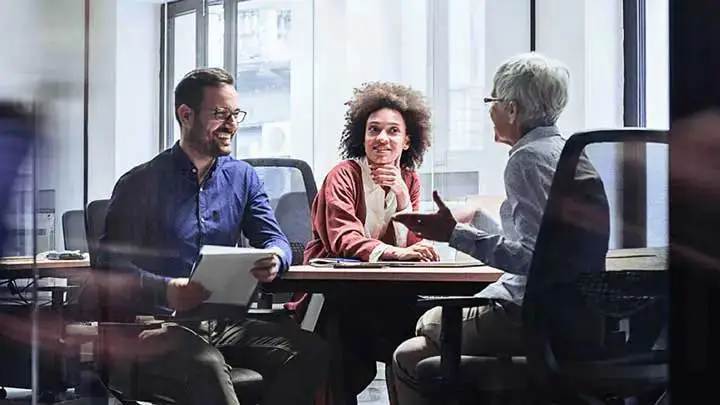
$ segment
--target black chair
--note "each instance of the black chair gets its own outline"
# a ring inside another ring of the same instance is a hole
[[[302,160],[286,158],[259,158],[244,160],[254,167],[259,176],[264,182],[266,191],[273,205],[276,218],[283,232],[287,236],[292,252],[292,260],[291,265],[299,265],[303,263],[304,250],[307,243],[311,240],[312,234],[311,214],[310,209],[317,193],[317,186],[310,166]],[[308,303],[308,309],[301,317],[301,327],[306,330],[313,331],[324,300],[322,294],[312,294]],[[276,308],[285,306],[292,308],[292,293],[274,293],[262,292],[260,301],[266,309],[271,304]]]
[[[305,245],[311,240],[310,208],[317,193],[317,187],[310,166],[302,160],[285,158],[259,158],[257,159],[245,159],[246,162],[253,166],[264,183],[266,191],[271,201],[275,201],[274,208],[276,217],[281,228],[289,240],[293,254],[292,265],[302,264]]]
[[[71,210],[65,212],[62,216],[62,224],[64,244],[65,250],[77,250],[81,252],[87,252],[88,248],[86,240],[85,227],[85,218],[83,210]]]
[[[608,246],[610,220],[607,200],[595,197],[600,183],[584,176],[576,169],[587,145],[602,143],[667,143],[666,132],[641,129],[623,129],[579,133],[572,136],[563,149],[553,181],[535,247],[523,304],[523,325],[527,348],[525,357],[501,358],[486,356],[460,356],[461,309],[465,307],[488,304],[486,299],[468,297],[450,297],[421,300],[423,305],[443,307],[441,338],[441,355],[421,361],[415,369],[429,396],[444,396],[460,402],[476,400],[479,395],[503,399],[520,395],[524,401],[572,403],[622,403],[622,398],[641,397],[650,400],[665,389],[668,381],[668,355],[664,349],[653,348],[652,344],[667,316],[667,272],[627,271],[605,272],[605,258]],[[629,337],[619,329],[620,320],[630,321]]]
[[[147,393],[139,392],[137,387],[138,365],[136,361],[129,365],[128,369],[123,371],[120,377],[123,382],[121,389],[114,388],[105,365],[107,360],[105,352],[101,351],[96,353],[101,380],[116,397],[124,403],[134,403],[138,401],[147,401],[164,404],[173,402],[167,398]],[[91,266],[95,267],[96,263],[100,237],[104,234],[106,216],[110,200],[95,200],[88,205],[86,212],[87,235]],[[256,404],[260,402],[263,389],[263,380],[261,375],[253,370],[241,368],[232,368],[231,377],[236,394],[241,403]],[[98,329],[99,341],[98,347],[102,347],[106,335],[111,332],[111,328],[132,328],[140,330],[150,326],[134,324],[104,324],[100,321]],[[95,301],[100,303],[104,300],[100,294]]]

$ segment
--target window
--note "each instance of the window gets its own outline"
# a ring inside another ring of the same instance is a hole
[[[164,94],[162,110],[164,115],[161,120],[164,125],[160,127],[162,143],[166,148],[179,139],[179,127],[175,119],[173,90],[186,73],[200,66],[208,66],[223,67],[225,60],[225,34],[226,26],[223,0],[184,0],[169,3],[163,7],[166,12],[161,13],[162,23],[166,30],[167,42],[162,44],[162,59],[164,61],[165,79],[163,83]]]
[[[235,138],[236,156],[249,157],[302,155],[303,159],[312,160],[311,145],[295,134],[312,134],[312,106],[306,103],[312,99],[312,39],[313,33],[312,0],[203,0],[183,0],[167,4],[167,39],[176,46],[167,55],[168,78],[165,82],[166,105],[164,121],[168,130],[160,129],[166,148],[178,139],[179,129],[174,119],[172,91],[184,74],[198,66],[214,66],[223,67],[235,76],[243,107],[248,113]]]
[[[196,11],[185,13],[174,18],[173,57],[173,64],[172,68],[173,74],[173,89],[179,83],[185,73],[195,68],[196,64]],[[172,118],[173,128],[173,142],[179,138],[179,127],[176,120]]]
[[[479,2],[471,0],[450,1],[432,1],[431,26],[433,30],[431,46],[433,59],[431,80],[434,136],[431,157],[422,169],[424,205],[426,209],[434,209],[431,196],[432,189],[437,189],[450,205],[474,201],[497,218],[497,208],[504,197],[503,171],[508,155],[508,148],[493,141],[493,127],[486,105],[481,101],[492,93],[492,75],[501,62],[512,55],[530,51],[529,30],[529,2]]]
[[[630,36],[624,9],[632,1],[648,9],[639,21],[646,21],[647,57],[667,61],[667,0],[616,0],[599,2],[570,0],[495,1],[455,0],[245,0],[182,0],[168,5],[168,38],[187,45],[173,48],[168,58],[172,69],[185,71],[196,66],[223,66],[236,76],[241,105],[249,112],[235,138],[235,153],[239,158],[290,156],[310,162],[319,182],[339,158],[337,150],[346,107],[344,103],[352,96],[352,89],[367,81],[393,81],[409,85],[425,93],[433,110],[433,144],[421,168],[423,210],[435,209],[430,194],[436,188],[452,207],[470,202],[486,209],[493,218],[498,219],[497,207],[504,198],[503,174],[509,147],[495,143],[489,114],[481,99],[490,93],[494,71],[507,57],[534,49],[567,64],[571,72],[570,101],[558,124],[566,138],[578,131],[601,127],[622,127],[626,122],[627,79],[625,52]],[[667,121],[667,63],[659,63],[647,68],[647,78],[660,84],[645,87],[649,125],[656,127]],[[622,150],[609,148],[592,156],[603,173],[610,199],[615,202],[612,215],[622,220],[623,170],[619,165]],[[667,244],[667,217],[664,199],[647,198],[647,236],[655,244]],[[666,189],[666,178],[650,175],[646,196],[654,196]],[[648,151],[648,171],[666,168],[661,152]],[[621,226],[613,231],[612,247],[623,245]],[[195,65],[187,64],[191,53],[196,52]],[[168,146],[176,135],[165,137]],[[175,82],[166,81],[169,90]]]
[[[646,66],[646,119],[648,128],[669,129],[669,23],[668,19],[669,7],[668,0],[646,0],[646,58],[648,62]],[[647,148],[647,164],[646,168],[647,182],[647,246],[667,246],[669,242],[668,228],[669,220],[668,178],[669,164],[668,147],[664,145],[652,145]]]
[[[244,157],[283,156],[290,156],[291,119],[292,87],[292,71],[294,55],[291,51],[293,44],[297,39],[293,17],[296,6],[293,2],[284,2],[251,0],[238,4],[237,17],[237,64],[234,74],[236,78],[238,91],[241,95],[243,108],[248,111],[248,116],[241,126],[236,136],[236,155]]]

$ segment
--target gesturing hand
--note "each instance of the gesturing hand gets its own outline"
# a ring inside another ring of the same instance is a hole
[[[457,223],[451,212],[440,197],[437,191],[433,191],[433,199],[438,207],[438,211],[431,214],[409,213],[399,213],[394,215],[393,219],[401,223],[418,236],[427,239],[445,242],[449,241],[451,235]]]

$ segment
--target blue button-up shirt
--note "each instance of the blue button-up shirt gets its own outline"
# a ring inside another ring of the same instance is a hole
[[[101,241],[99,267],[128,273],[132,281],[123,283],[127,290],[119,296],[133,301],[132,291],[140,292],[141,309],[131,304],[132,308],[143,312],[156,310],[165,305],[165,288],[170,278],[188,277],[203,245],[236,246],[244,234],[252,247],[263,248],[277,247],[282,251],[280,272],[287,269],[291,254],[289,245],[276,220],[263,186],[254,169],[247,163],[228,156],[218,157],[202,183],[198,183],[197,170],[177,142],[172,148],[161,153],[151,161],[136,167],[121,177],[114,189],[107,216],[105,234]],[[112,304],[117,304],[117,294],[111,292]]]

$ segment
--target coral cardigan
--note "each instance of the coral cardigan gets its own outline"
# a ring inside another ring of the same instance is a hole
[[[327,175],[312,205],[312,239],[306,246],[304,254],[304,263],[308,263],[311,258],[331,257],[354,258],[368,262],[371,252],[381,243],[395,245],[395,234],[392,221],[388,226],[384,234],[378,239],[368,238],[365,233],[366,206],[361,166],[354,160],[345,160],[336,165]],[[402,169],[402,178],[407,186],[413,211],[418,211],[420,200],[420,178],[414,170]],[[422,239],[408,231],[407,247]]]

